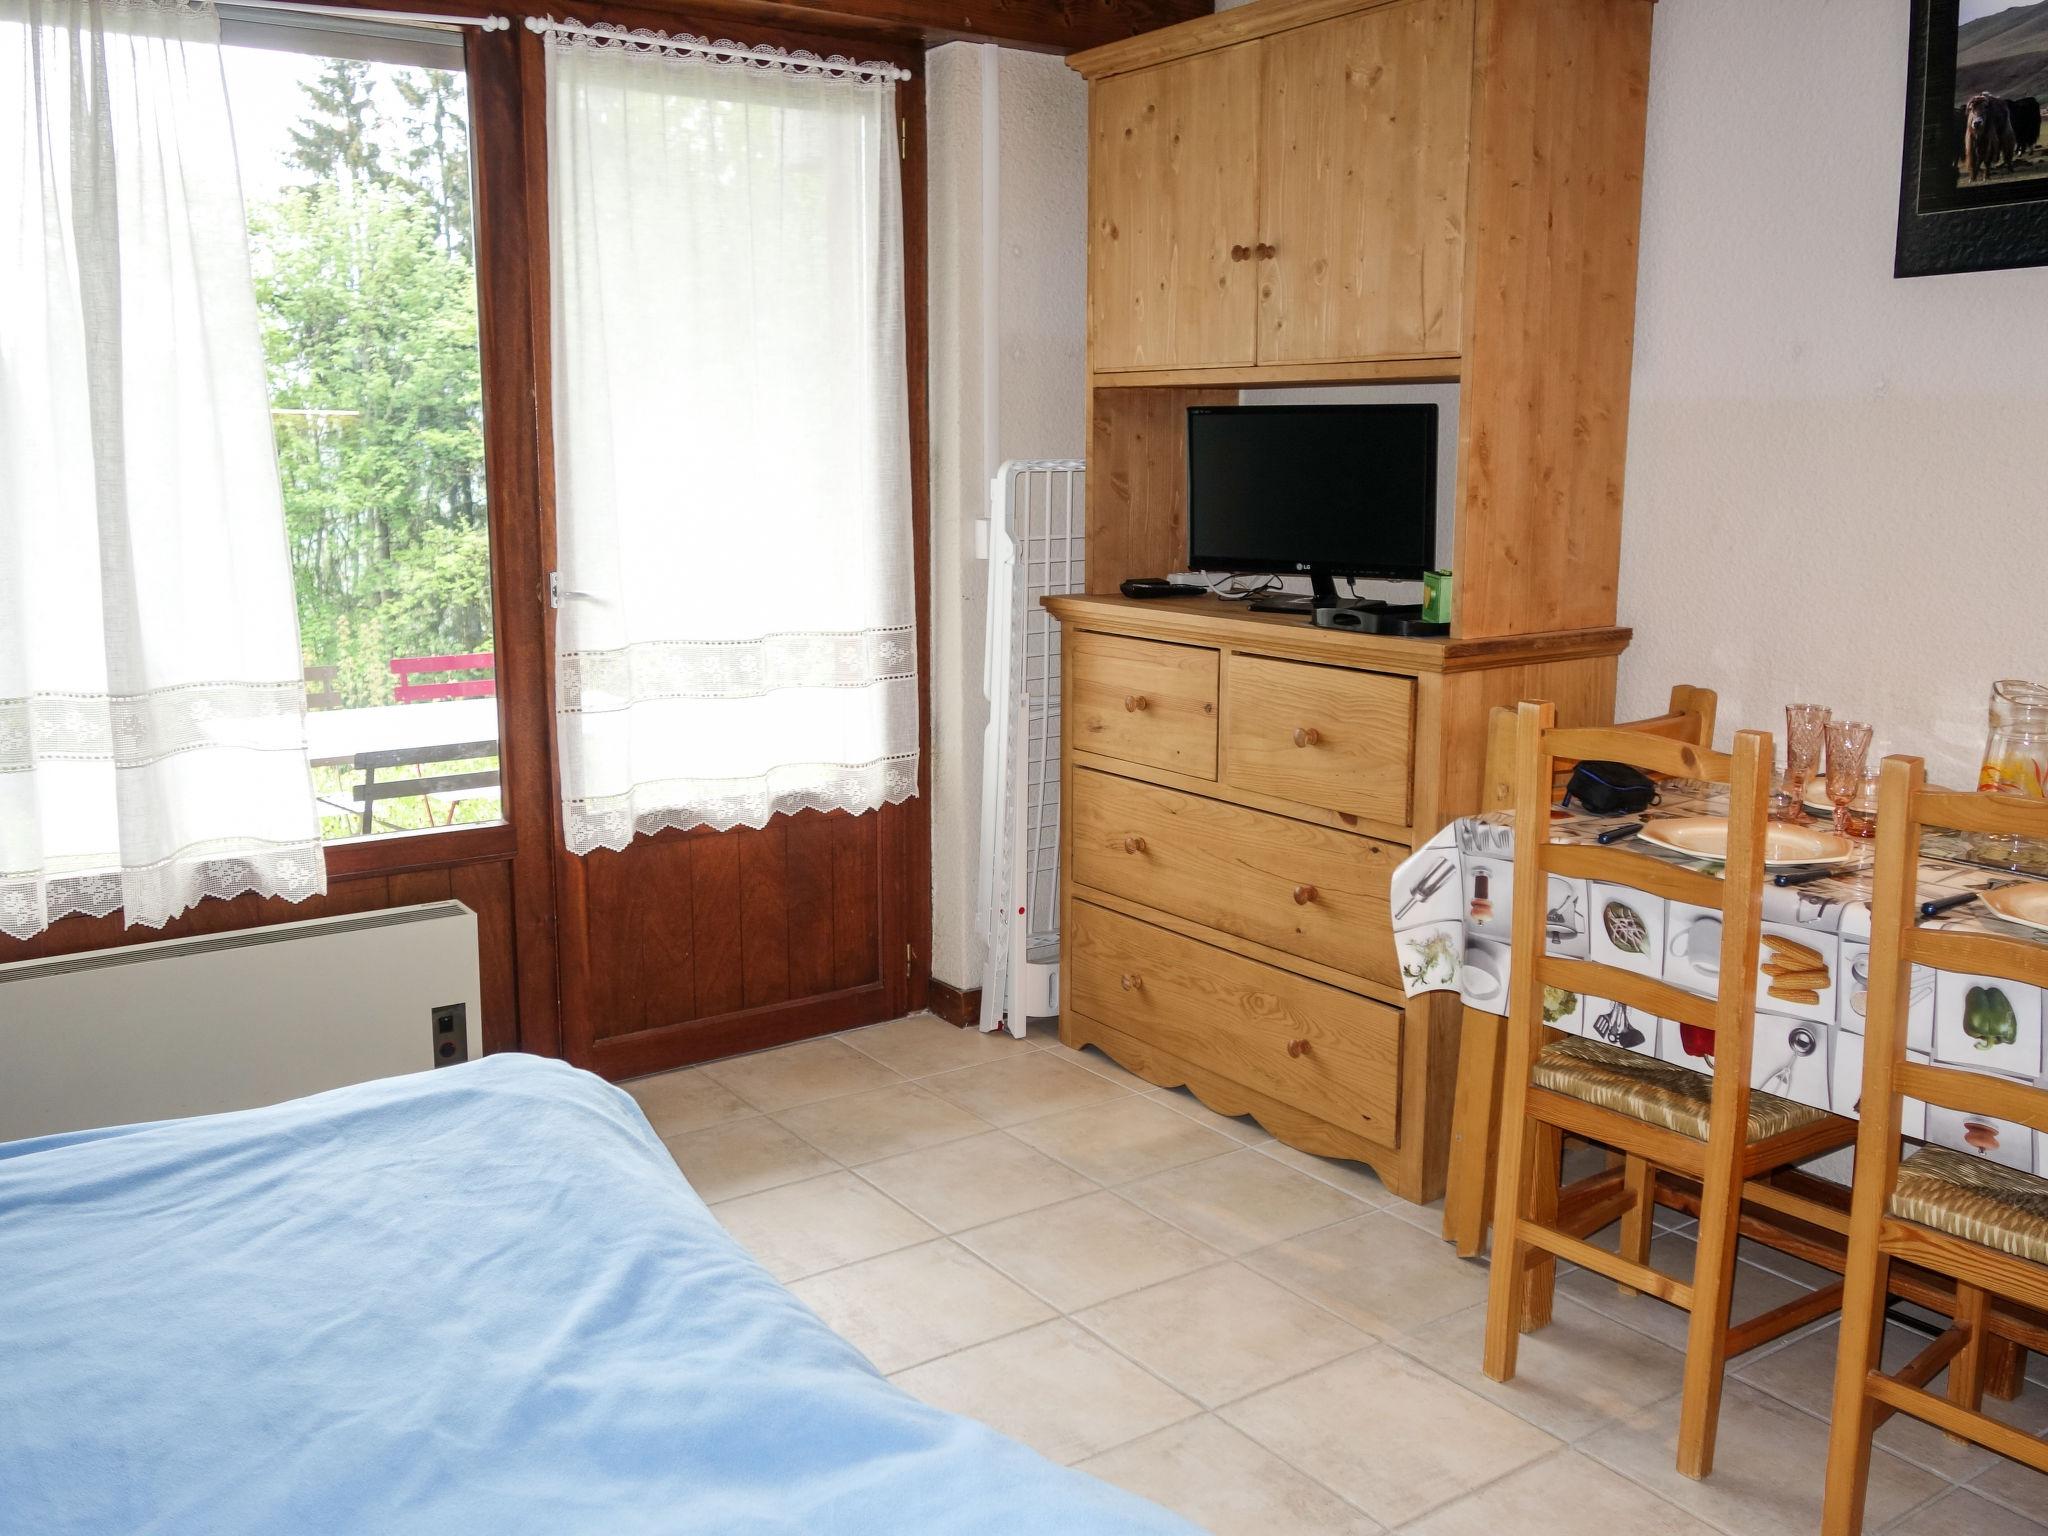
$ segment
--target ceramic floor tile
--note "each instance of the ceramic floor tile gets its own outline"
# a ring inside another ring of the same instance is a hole
[[[905,1077],[914,1078],[1008,1059],[1037,1048],[1000,1031],[985,1034],[972,1026],[961,1028],[926,1013],[848,1031],[836,1037]]]
[[[1053,1048],[1057,1053],[1057,1059],[1079,1065],[1133,1092],[1143,1093],[1155,1086],[1124,1068],[1097,1047],[1089,1046],[1077,1051],[1056,1043]]]
[[[720,1203],[714,1211],[727,1230],[778,1279],[785,1282],[929,1240],[938,1235],[935,1229],[850,1172],[840,1171]]]
[[[1176,1388],[1210,1407],[1227,1403],[1366,1346],[1372,1340],[1339,1319],[1236,1263],[1200,1270],[1114,1299],[1074,1315],[1076,1320]]]
[[[1365,1213],[1367,1206],[1341,1191],[1249,1148],[1178,1168],[1120,1187],[1129,1199],[1227,1253],[1239,1254]]]
[[[1689,1313],[1647,1295],[1622,1296],[1613,1280],[1583,1269],[1559,1273],[1558,1292],[1681,1350],[1685,1347]],[[1805,1294],[1806,1288],[1777,1274],[1743,1262],[1737,1262],[1730,1318],[1738,1323]],[[1692,1273],[1695,1245],[1691,1238],[1675,1233],[1660,1233],[1652,1240],[1651,1266],[1688,1282]]]
[[[1162,1103],[1202,1125],[1248,1145],[1262,1145],[1273,1141],[1271,1135],[1250,1116],[1233,1116],[1222,1114],[1208,1107],[1187,1088],[1150,1088],[1145,1095]]]
[[[774,1117],[783,1125],[844,1164],[857,1165],[910,1152],[985,1132],[990,1127],[976,1116],[933,1095],[920,1085],[899,1081],[893,1086],[839,1097],[782,1111]]]
[[[1458,1259],[1449,1245],[1386,1211],[1377,1211],[1246,1255],[1246,1264],[1380,1338],[1410,1332],[1434,1320],[1485,1302],[1488,1272],[1482,1264]]]
[[[1015,1127],[1013,1134],[1102,1184],[1120,1184],[1235,1149],[1238,1144],[1141,1095],[1124,1095],[1118,1099],[1036,1119]]]
[[[690,1068],[639,1079],[621,1085],[631,1094],[658,1135],[667,1137],[686,1133],[756,1113],[754,1109],[700,1068]]]
[[[1993,1468],[1972,1480],[1970,1487],[1976,1492],[2018,1511],[2033,1514],[2048,1512],[2048,1475],[2018,1462],[2001,1457]],[[2032,1383],[2029,1390],[2038,1393],[2048,1391],[2048,1385]]]
[[[1481,1368],[1487,1307],[1482,1304],[1428,1324],[1410,1335],[1390,1341],[1453,1380],[1569,1442],[1600,1428],[1630,1421],[1647,1408],[1682,1388],[1684,1354],[1634,1330],[1616,1326],[1610,1319],[1560,1296],[1554,1302],[1552,1323],[1540,1330],[1520,1336],[1516,1377],[1509,1383],[1492,1382]]]
[[[1111,1192],[1098,1193],[1010,1218],[959,1234],[959,1241],[1060,1309],[1073,1311],[1213,1263],[1223,1255]]]
[[[1960,1487],[1947,1492],[1885,1530],[1885,1536],[2041,1536],[2048,1526]],[[2048,1516],[2048,1503],[2034,1506]]]
[[[759,1110],[774,1111],[900,1082],[899,1074],[841,1041],[828,1036],[708,1064],[701,1070]]]
[[[957,1232],[1090,1193],[1098,1187],[1091,1180],[1002,1132],[994,1131],[862,1165],[859,1174],[943,1232]]]
[[[1389,1346],[1375,1346],[1222,1409],[1218,1416],[1388,1526],[1399,1526],[1548,1454],[1559,1442],[1506,1411],[1457,1386]]]
[[[1713,1525],[1742,1536],[1811,1536],[1819,1529],[1828,1425],[1738,1379],[1724,1385],[1713,1474],[1698,1481],[1679,1475],[1675,1464],[1680,1399],[1675,1395],[1638,1416],[1633,1423],[1597,1433],[1579,1444],[1581,1450]],[[1880,1450],[1871,1459],[1867,1529],[1877,1532],[1945,1487],[1941,1478]]]
[[[1774,1351],[1739,1361],[1735,1374],[1750,1383],[1818,1417],[1830,1418],[1840,1337],[1838,1322],[1829,1324]],[[1901,1412],[1879,1428],[1873,1443],[1953,1481],[1967,1482],[1997,1466],[2003,1460],[1995,1452],[1951,1439],[1937,1428]],[[2036,1435],[2048,1432],[2048,1392],[2035,1388],[2008,1402],[1985,1398],[1985,1410],[1994,1417]],[[1888,1326],[1882,1364],[1887,1373],[1899,1370],[1930,1341],[1924,1335],[1897,1325]],[[1947,1390],[1946,1371],[1929,1384],[1937,1393]]]
[[[707,1203],[718,1202],[834,1171],[834,1161],[769,1118],[757,1116],[663,1139],[686,1180]]]
[[[1718,1536],[1713,1527],[1576,1451],[1567,1449],[1536,1462],[1403,1528],[1403,1536],[1582,1536],[1592,1533],[1611,1533],[1615,1536]]]
[[[1051,1460],[1072,1464],[1197,1414],[1197,1406],[1064,1317],[960,1352],[895,1375],[896,1383],[927,1403],[972,1417],[1035,1448]]]
[[[1051,1114],[1129,1096],[1126,1091],[1104,1077],[1058,1057],[1055,1052],[1023,1050],[1005,1060],[924,1078],[920,1085],[996,1126],[1011,1126]]]
[[[1316,1482],[1210,1414],[1178,1424],[1080,1464],[1081,1469],[1172,1510],[1217,1536],[1378,1536],[1381,1526]]]
[[[1051,1318],[1051,1309],[951,1241],[939,1240],[836,1269],[792,1284],[789,1289],[884,1372],[897,1371]]]
[[[1399,1202],[1369,1165],[1349,1160],[1326,1158],[1274,1141],[1259,1144],[1260,1152],[1349,1194],[1369,1207],[1383,1207]]]

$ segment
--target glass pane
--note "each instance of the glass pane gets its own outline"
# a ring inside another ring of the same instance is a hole
[[[224,49],[250,233],[252,266],[268,351],[270,392],[306,671],[315,784],[328,839],[501,820],[495,687],[465,80],[461,72],[382,61],[328,33],[305,32],[305,52],[239,45]]]

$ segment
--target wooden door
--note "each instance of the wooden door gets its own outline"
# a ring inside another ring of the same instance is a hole
[[[1252,249],[1257,240],[1258,89],[1262,43],[1254,41],[1099,80],[1092,88],[1090,124],[1089,360],[1095,371],[1248,364],[1254,360],[1257,300]]]
[[[862,815],[808,811],[773,818],[761,829],[667,831],[633,839],[625,849],[571,856],[561,842],[559,800],[553,805],[563,1052],[572,1063],[617,1080],[901,1016],[925,1005],[930,957],[929,524],[925,137],[922,90],[901,90],[905,313],[921,757],[916,796]],[[846,51],[845,40],[754,26],[747,40],[819,52]],[[544,283],[534,296],[534,342],[544,422],[548,418],[548,316]],[[922,68],[917,48],[864,40],[859,55]],[[545,156],[532,152],[527,166],[534,206],[545,207]],[[545,100],[538,40],[525,54],[532,100]],[[554,485],[551,434],[539,436],[543,486]],[[771,602],[772,575],[745,572]],[[708,573],[678,573],[679,591]]]
[[[1263,163],[1258,280],[1258,362],[1289,363],[1456,354],[1459,348],[1473,28],[1471,0],[1410,0],[1268,37],[1260,135]]]

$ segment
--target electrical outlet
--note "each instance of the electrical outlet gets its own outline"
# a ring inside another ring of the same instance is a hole
[[[468,1058],[468,1044],[465,1003],[436,1006],[431,1012],[431,1046],[433,1053],[433,1067],[438,1068],[465,1062]]]

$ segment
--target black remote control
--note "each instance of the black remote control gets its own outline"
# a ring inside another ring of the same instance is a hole
[[[1171,581],[1164,578],[1129,578],[1120,583],[1120,592],[1127,598],[1140,599],[1165,598],[1203,595],[1208,590],[1201,585]]]

